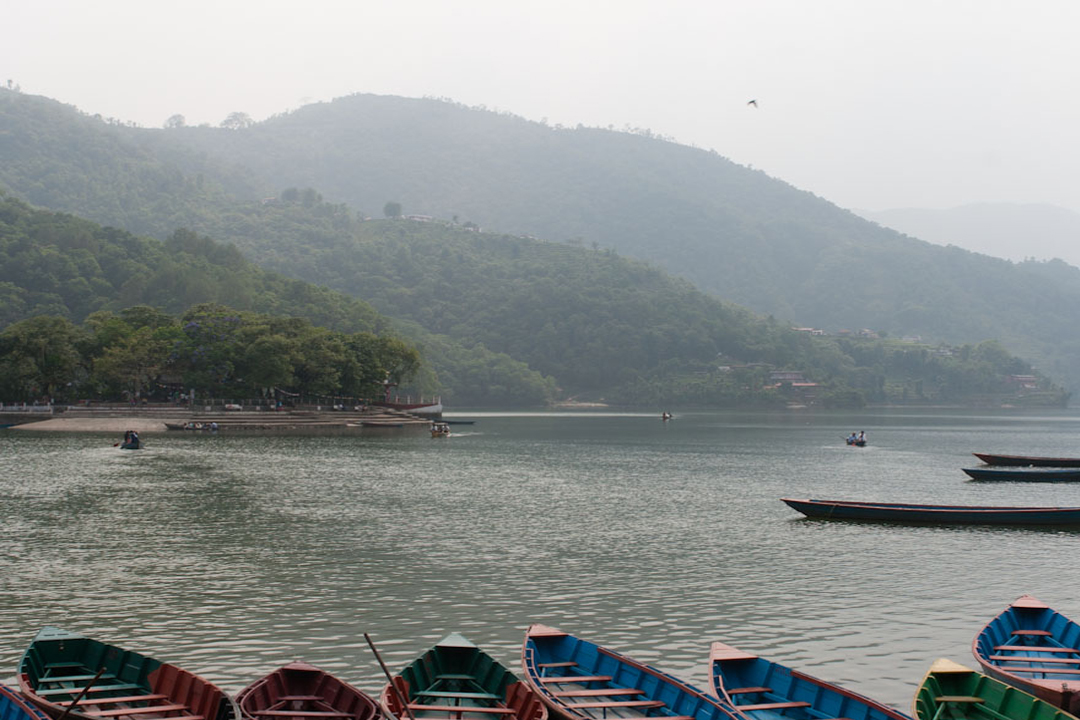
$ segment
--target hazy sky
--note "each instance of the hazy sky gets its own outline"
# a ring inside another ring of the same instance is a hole
[[[144,0],[11,0],[0,12],[0,82],[15,81],[24,92],[52,97],[86,111],[154,127],[178,112],[191,124],[218,123],[235,110],[259,119],[313,102],[355,93],[444,97],[555,124],[650,128],[653,132],[717,152],[848,208],[874,210],[910,206],[940,208],[975,202],[1052,203],[1080,211],[1080,3],[1075,0],[1012,1],[737,0],[593,0],[356,0],[345,2],[258,0],[192,0],[167,4]]]

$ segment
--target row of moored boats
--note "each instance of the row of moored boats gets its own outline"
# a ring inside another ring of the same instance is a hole
[[[303,661],[290,663],[256,680],[233,698],[207,679],[168,663],[51,626],[42,630],[27,649],[18,669],[19,693],[0,685],[0,718],[6,720],[398,720],[911,720],[909,716],[862,695],[717,641],[711,648],[708,692],[625,655],[548,626],[532,625],[526,633],[521,656],[521,679],[464,637],[453,633],[393,676],[374,649],[388,681],[376,698]],[[1080,626],[1033,597],[1023,595],[977,634],[973,648],[982,673],[943,659],[933,664],[915,694],[911,712],[917,720],[1073,720],[1080,703]]]

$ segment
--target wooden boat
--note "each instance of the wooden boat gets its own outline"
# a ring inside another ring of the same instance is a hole
[[[1080,468],[1006,467],[990,467],[986,468],[962,468],[963,472],[974,480],[987,481],[999,480],[1004,481],[1049,482],[1063,482],[1080,480]]]
[[[13,689],[0,683],[0,718],[7,720],[48,720],[48,716],[21,696]]]
[[[774,720],[792,718],[803,720],[823,720],[841,718],[848,720],[910,720],[907,716],[879,702],[750,653],[741,651],[721,642],[713,642],[710,651],[710,670],[713,692],[722,701],[732,706],[743,717],[753,720]]]
[[[854,440],[850,439],[846,439],[846,444],[850,446],[865,447],[868,442],[865,440],[860,440],[856,439]]]
[[[993,454],[985,453],[972,453],[987,465],[1008,466],[1066,467],[1080,468],[1080,458],[1047,457]]]
[[[451,430],[449,425],[441,422],[432,423],[430,427],[431,437],[447,437],[451,435]]]
[[[1074,713],[1080,710],[1080,625],[1050,608],[1046,603],[1025,594],[988,623],[976,636],[973,642],[973,654],[987,674]]]
[[[887,503],[827,500],[780,498],[789,506],[808,517],[822,519],[875,521],[940,524],[1029,525],[1052,526],[1080,525],[1080,507],[983,506],[964,506],[929,504]]]
[[[522,666],[525,680],[548,707],[553,716],[565,720],[593,720],[623,717],[667,718],[671,720],[730,720],[737,716],[717,699],[674,677],[616,652],[544,625],[534,624],[527,631],[522,652]]]
[[[913,702],[913,714],[916,720],[1076,720],[1073,716],[1055,706],[1021,690],[947,659],[940,659],[934,662],[916,692]]]
[[[380,704],[389,717],[405,720],[426,720],[431,719],[466,720],[547,720],[547,710],[534,693],[511,672],[460,634],[451,633],[392,678],[393,687],[387,683],[380,695]]]
[[[53,627],[45,627],[36,636],[21,659],[17,673],[20,691],[31,702],[55,719],[64,716],[75,720],[238,720],[235,704],[225,692],[208,681],[190,672],[147,656]]]
[[[382,711],[375,699],[330,674],[304,662],[293,662],[275,670],[246,687],[235,698],[243,720],[379,720]]]

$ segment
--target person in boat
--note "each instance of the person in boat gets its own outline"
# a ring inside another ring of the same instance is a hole
[[[124,435],[123,444],[126,445],[130,443],[131,439],[132,431],[128,430],[129,431],[125,431]]]
[[[665,412],[662,413],[662,419],[664,420],[668,420],[672,418],[672,417],[671,413],[665,411]]]
[[[866,440],[865,431],[860,430],[857,437],[856,442],[860,444],[865,444]]]
[[[847,444],[852,445],[856,444],[858,437],[857,433],[854,430],[846,439]]]

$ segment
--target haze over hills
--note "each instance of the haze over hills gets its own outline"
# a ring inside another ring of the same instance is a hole
[[[931,342],[974,343],[995,337],[1054,377],[1080,388],[1080,274],[1039,263],[1016,264],[907,237],[859,217],[809,193],[705,151],[668,142],[654,136],[589,128],[561,128],[440,101],[356,95],[312,106],[244,128],[174,127],[165,131],[110,125],[54,101],[0,90],[0,182],[27,200],[162,238],[180,225],[241,246],[254,262],[271,266],[282,259],[266,236],[243,229],[252,212],[237,205],[277,197],[286,188],[317,188],[310,194],[377,217],[387,201],[400,202],[406,212],[504,232],[578,244],[640,258],[686,278],[713,295],[796,324],[830,330],[870,328],[895,336],[918,335]],[[291,243],[316,248],[347,231],[325,219],[317,230],[306,220],[292,228]]]
[[[857,211],[861,216],[902,233],[941,245],[954,245],[968,250],[1014,261],[1060,259],[1074,266],[1080,266],[1080,213],[1059,206],[1044,204],[980,203],[945,209],[899,208],[877,211]]]

